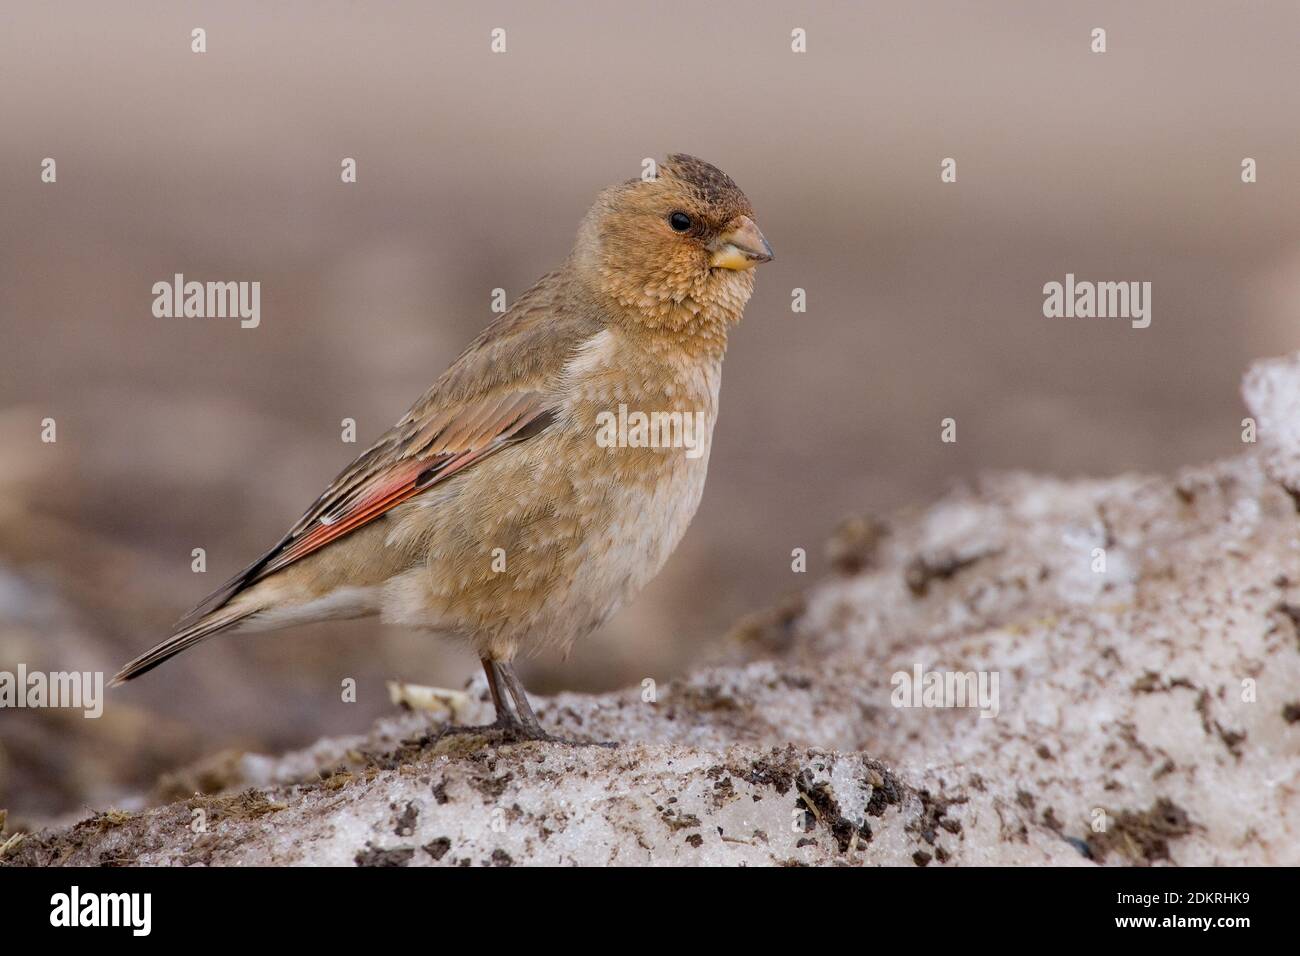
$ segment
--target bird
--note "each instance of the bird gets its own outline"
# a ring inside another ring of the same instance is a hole
[[[558,740],[543,728],[513,667],[518,654],[571,646],[621,609],[663,566],[683,536],[701,501],[718,407],[721,369],[730,331],[740,320],[754,288],[754,267],[774,258],[746,195],[724,171],[691,155],[675,152],[647,174],[605,188],[583,218],[571,253],[486,327],[397,423],[349,464],[278,542],[183,617],[170,636],[122,667],[110,684],[120,686],[219,633],[265,631],[319,621],[369,616],[467,643],[481,661],[497,720],[483,728],[519,740]]]

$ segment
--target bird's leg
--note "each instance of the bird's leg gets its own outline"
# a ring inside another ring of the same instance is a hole
[[[504,684],[514,702],[522,735],[530,739],[546,740],[551,738],[544,730],[533,711],[521,682],[515,673],[512,663],[497,661],[492,663],[502,684]]]
[[[481,659],[494,707],[497,725],[517,723],[516,719],[503,697],[495,662],[486,657]]]
[[[481,658],[497,717],[493,724],[480,726],[444,726],[430,741],[435,742],[452,735],[473,734],[490,735],[499,733],[504,741],[541,741],[577,746],[592,745],[588,742],[553,736],[545,731],[532,709],[522,684],[510,663]],[[596,746],[616,747],[614,743],[596,742]],[[513,710],[509,704],[513,700]]]
[[[498,664],[485,656],[481,660],[493,703],[496,719],[492,724],[480,725],[445,725],[434,738],[436,740],[453,735],[500,732],[512,737],[521,735],[521,721],[510,708],[508,700],[502,690],[502,682],[496,669]]]
[[[510,662],[496,661],[493,665],[497,671],[499,679],[509,693],[514,702],[519,728],[514,732],[517,739],[535,740],[575,746],[588,746],[617,747],[615,742],[589,742],[554,736],[545,731],[532,709],[523,686]]]

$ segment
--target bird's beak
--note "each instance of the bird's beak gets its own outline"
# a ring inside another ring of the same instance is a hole
[[[753,267],[758,263],[770,261],[774,258],[772,249],[753,220],[747,216],[741,216],[729,223],[729,228],[709,247],[712,252],[710,267],[734,270],[745,270]]]

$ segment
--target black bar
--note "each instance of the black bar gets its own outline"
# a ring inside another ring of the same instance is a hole
[[[409,929],[428,942],[503,925],[518,933],[562,923],[651,928],[681,921],[712,923],[719,935],[766,933],[773,923],[804,934],[821,924],[841,931],[897,929],[904,936],[926,927],[969,940],[993,940],[1024,930],[1054,932],[1057,939],[1139,936],[1185,940],[1194,934],[1229,943],[1254,930],[1287,929],[1297,873],[1287,869],[1109,868],[1090,866],[1073,869],[785,869],[726,873],[703,869],[540,872],[529,868],[438,869],[298,868],[291,870],[214,868],[160,869],[0,869],[0,896],[7,941],[30,934],[91,934],[135,942],[131,927],[51,926],[57,893],[69,898],[74,885],[84,907],[87,894],[149,893],[149,939],[195,942],[209,933],[253,933],[258,944],[334,938],[358,941]],[[1152,925],[1119,925],[1122,920],[1152,920]],[[1210,919],[1208,928],[1186,922]]]

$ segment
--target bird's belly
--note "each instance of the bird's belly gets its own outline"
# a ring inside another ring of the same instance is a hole
[[[683,537],[699,505],[705,483],[707,456],[692,460],[677,456],[675,460],[662,462],[654,482],[590,488],[599,503],[585,532],[575,543],[574,553],[567,560],[569,578],[556,589],[554,606],[545,609],[528,641],[568,643],[596,628],[636,595],[662,568]]]

